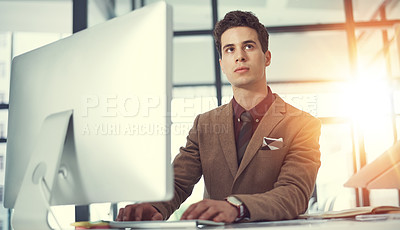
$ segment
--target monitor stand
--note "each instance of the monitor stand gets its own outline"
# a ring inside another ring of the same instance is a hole
[[[48,220],[48,213],[52,214],[59,228],[60,226],[50,208],[51,190],[55,181],[55,177],[57,176],[67,134],[68,130],[72,128],[72,110],[66,111],[49,115],[44,121],[40,131],[37,144],[34,148],[19,192],[15,204],[11,222],[14,229],[41,229],[39,230],[51,229]]]

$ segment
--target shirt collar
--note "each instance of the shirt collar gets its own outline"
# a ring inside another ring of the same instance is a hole
[[[275,99],[275,98],[269,86],[267,86],[268,90],[268,93],[266,97],[254,107],[251,109],[249,111],[255,121],[257,122],[261,121],[262,118],[268,110],[269,108],[272,104]],[[239,118],[242,113],[247,110],[245,110],[233,97],[232,102],[234,113],[235,118]]]

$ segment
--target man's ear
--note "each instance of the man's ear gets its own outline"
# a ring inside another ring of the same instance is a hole
[[[219,59],[220,66],[223,73],[225,74],[225,72],[223,68],[222,61],[223,60]]]
[[[271,53],[268,49],[265,53],[265,65],[266,67],[270,65],[271,61]]]

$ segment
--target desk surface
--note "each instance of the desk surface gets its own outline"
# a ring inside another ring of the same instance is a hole
[[[400,219],[394,220],[372,221],[361,221],[337,219],[333,219],[331,220],[302,220],[280,221],[270,222],[250,223],[236,224],[223,226],[222,230],[223,229],[253,229],[257,230],[264,229],[294,230],[315,230],[319,229],[328,230],[334,229],[347,230],[349,229],[354,230],[400,230]],[[222,229],[220,228],[204,228],[207,229]]]
[[[266,229],[289,230],[349,230],[400,230],[400,219],[389,220],[371,221],[361,221],[341,219],[332,219],[328,220],[299,220],[277,221],[265,222],[245,223],[231,224],[223,226],[207,226],[200,229],[238,229],[255,230]],[[170,230],[180,230],[184,229],[188,230],[192,229],[193,230],[199,228],[167,228]]]

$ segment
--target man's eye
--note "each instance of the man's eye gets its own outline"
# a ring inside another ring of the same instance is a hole
[[[228,53],[230,53],[234,51],[234,49],[232,48],[227,48],[226,51]]]
[[[254,46],[250,44],[247,44],[245,47],[245,49],[252,49]]]

